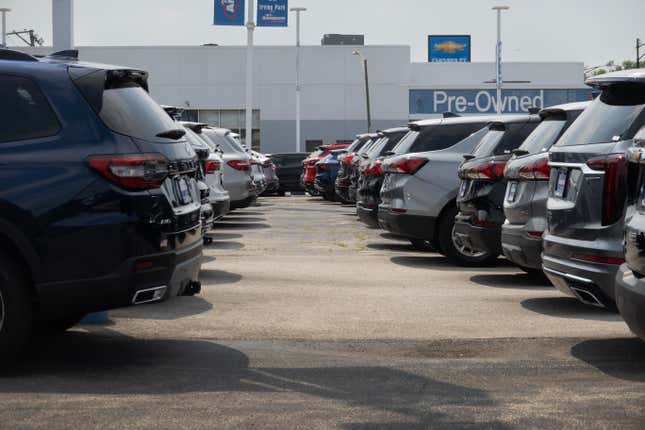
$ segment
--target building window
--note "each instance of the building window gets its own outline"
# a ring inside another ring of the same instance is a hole
[[[319,146],[323,145],[323,140],[307,140],[305,141],[306,147],[306,152],[312,152],[316,150]]]
[[[215,127],[227,128],[240,135],[243,141],[245,141],[245,122],[246,114],[245,110],[239,109],[231,110],[201,110],[197,111],[198,115],[198,121],[208,124]],[[260,110],[253,110],[252,121],[253,132],[252,137],[252,149],[260,152],[261,145],[260,138]]]

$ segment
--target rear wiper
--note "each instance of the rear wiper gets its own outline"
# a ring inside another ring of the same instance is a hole
[[[514,149],[512,152],[513,155],[519,156],[523,156],[529,154],[529,151],[521,149]]]
[[[464,154],[463,157],[465,160],[470,160],[476,158],[476,156],[472,154]]]
[[[173,139],[174,140],[178,140],[182,138],[186,133],[186,131],[182,129],[171,129],[157,134],[156,137]]]
[[[394,155],[397,154],[393,151],[388,151],[383,155],[392,156],[390,155]]]

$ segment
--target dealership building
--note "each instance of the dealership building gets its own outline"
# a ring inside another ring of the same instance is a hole
[[[495,81],[496,72],[495,63],[412,63],[409,46],[302,46],[301,51],[301,104],[302,148],[310,149],[320,144],[336,140],[348,140],[367,130],[365,89],[362,62],[352,52],[358,48],[368,61],[370,94],[373,130],[402,125],[412,120],[437,116],[447,111],[462,115],[494,112],[496,100]],[[79,47],[80,60],[124,65],[145,69],[150,73],[150,93],[161,104],[184,107],[186,118],[232,129],[243,134],[245,121],[245,80],[246,46],[105,46],[101,47]],[[291,46],[255,46],[253,94],[253,144],[263,152],[292,152],[296,150],[296,48]],[[583,63],[504,62],[503,112],[527,112],[529,108],[591,99],[591,90],[584,86]],[[45,53],[52,49],[34,48],[28,52]]]

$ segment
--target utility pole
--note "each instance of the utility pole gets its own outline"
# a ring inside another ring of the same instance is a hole
[[[7,33],[6,30],[6,14],[12,10],[8,8],[0,8],[0,13],[2,14],[1,23],[2,21],[1,33],[2,31],[1,39],[1,43],[0,47],[5,48],[7,47],[6,40]]]
[[[640,68],[640,60],[645,56],[645,52],[643,55],[640,55],[640,48],[645,47],[645,42],[642,42],[638,37],[636,40],[636,68]]]
[[[253,104],[253,75],[254,67],[253,63],[254,55],[254,32],[256,25],[254,19],[255,0],[248,0],[248,20],[246,25],[247,29],[247,45],[246,68],[246,95],[245,142],[248,149],[251,150],[253,141],[252,136]]]
[[[359,56],[362,62],[364,71],[365,90],[366,96],[367,123],[367,133],[371,132],[371,110],[370,95],[369,86],[368,65],[367,60],[361,52],[356,50],[352,52],[352,55]]]
[[[301,93],[300,70],[301,56],[300,29],[301,29],[300,22],[301,12],[308,10],[303,7],[294,7],[289,10],[296,13],[296,152],[300,152],[301,138]]]
[[[502,68],[502,52],[501,29],[501,12],[511,8],[508,6],[496,6],[491,8],[497,12],[497,34],[496,57],[496,91],[497,95],[496,100],[496,110],[497,114],[501,114],[502,106],[502,87],[503,83]]]

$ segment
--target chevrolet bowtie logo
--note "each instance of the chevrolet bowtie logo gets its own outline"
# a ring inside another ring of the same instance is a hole
[[[440,51],[449,54],[453,54],[457,52],[462,51],[466,48],[466,44],[462,44],[452,41],[445,41],[447,42],[439,43],[435,44],[433,49],[436,51]]]

